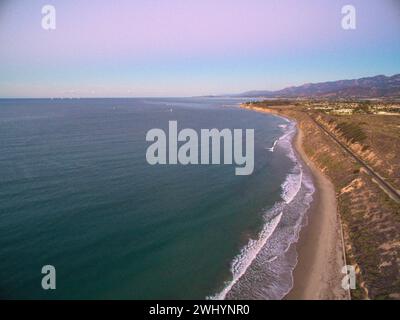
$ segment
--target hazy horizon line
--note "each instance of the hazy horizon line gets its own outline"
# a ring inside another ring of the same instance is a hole
[[[395,73],[387,74],[381,73],[372,75],[368,75],[356,77],[347,78],[343,79],[343,78],[319,81],[315,82],[302,82],[301,84],[297,84],[285,86],[275,90],[265,89],[256,89],[244,90],[240,92],[234,93],[209,94],[193,95],[152,95],[148,96],[144,95],[132,96],[67,96],[27,97],[16,96],[8,97],[0,97],[1,100],[10,99],[75,99],[124,99],[135,98],[139,99],[158,98],[212,98],[212,97],[219,98],[223,97],[238,98],[249,98],[247,97],[235,97],[235,96],[249,92],[256,91],[267,91],[271,93],[289,88],[297,87],[308,84],[314,84],[330,82],[341,81],[348,81],[381,76],[384,76],[389,78],[400,74],[400,71]]]

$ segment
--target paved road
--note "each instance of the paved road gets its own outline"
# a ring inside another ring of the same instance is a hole
[[[392,199],[399,203],[400,203],[400,193],[386,181],[376,172],[365,162],[361,159],[351,150],[343,143],[335,137],[332,133],[327,130],[312,116],[308,114],[314,123],[320,128],[338,144],[366,170],[369,175],[373,177],[376,182]]]

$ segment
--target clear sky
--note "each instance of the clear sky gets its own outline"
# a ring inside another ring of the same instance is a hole
[[[183,96],[234,93],[257,89],[272,90],[303,83],[352,78],[382,74],[390,75],[400,73],[400,0],[158,0],[0,0],[0,97],[10,97]],[[341,7],[351,3],[356,9],[356,30],[344,30],[341,26]],[[56,30],[46,31],[41,26],[42,15],[41,9],[46,3],[56,7]]]

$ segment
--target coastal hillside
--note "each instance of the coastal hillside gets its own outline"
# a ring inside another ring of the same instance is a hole
[[[398,173],[400,168],[400,159],[397,153],[400,146],[400,114],[392,111],[397,109],[397,105],[388,104],[386,105],[376,104],[365,107],[364,103],[343,106],[336,103],[301,102],[297,101],[283,105],[274,101],[244,104],[243,107],[280,114],[295,119],[303,133],[303,147],[308,156],[329,178],[335,186],[339,213],[342,222],[347,263],[356,266],[357,278],[357,288],[351,291],[352,299],[400,299],[400,204],[396,195],[400,188]],[[350,150],[386,183],[395,190],[391,193],[383,189],[375,177],[371,176],[366,167],[362,165],[343,148],[341,144]],[[343,114],[332,112],[343,109],[352,110]],[[342,144],[337,143],[331,135]],[[383,112],[385,108],[391,111]]]
[[[238,95],[241,97],[257,97],[280,98],[326,98],[330,99],[345,98],[400,98],[400,73],[392,76],[379,75],[372,77],[366,77],[357,79],[333,81],[317,83],[310,83],[286,88],[276,91],[267,91],[263,90],[257,91],[251,91]]]

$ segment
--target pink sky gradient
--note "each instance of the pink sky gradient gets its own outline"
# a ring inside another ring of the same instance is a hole
[[[391,0],[352,1],[357,9],[357,30],[345,31],[340,27],[342,1],[308,0],[304,1],[286,0],[241,0],[195,1],[185,0],[107,1],[70,0],[66,1],[28,1],[15,0],[4,2],[0,7],[0,35],[1,51],[0,84],[15,92],[24,88],[40,88],[46,94],[46,86],[60,94],[60,90],[78,84],[87,91],[92,87],[112,87],[113,94],[124,94],[130,90],[136,95],[149,94],[153,91],[179,95],[181,86],[183,94],[212,93],[264,88],[273,89],[298,82],[349,76],[357,77],[379,71],[396,73],[400,71],[398,61],[380,61],[379,50],[384,47],[382,58],[391,59],[399,53],[400,5]],[[48,33],[41,28],[41,6],[48,3],[55,5],[57,12],[57,29]],[[297,64],[301,70],[297,76],[282,80],[276,67],[281,64],[283,73]],[[341,73],[329,74],[331,64],[338,67],[345,56],[351,61],[342,66]],[[236,84],[231,80],[222,85],[217,85],[231,76],[242,76],[241,80]],[[316,70],[315,62],[319,59],[324,70]],[[370,58],[371,70],[362,68]],[[357,62],[358,54],[363,65],[349,65]],[[192,83],[187,83],[188,73],[192,75]],[[8,93],[0,89],[0,96]],[[308,68],[310,77],[305,73]]]

